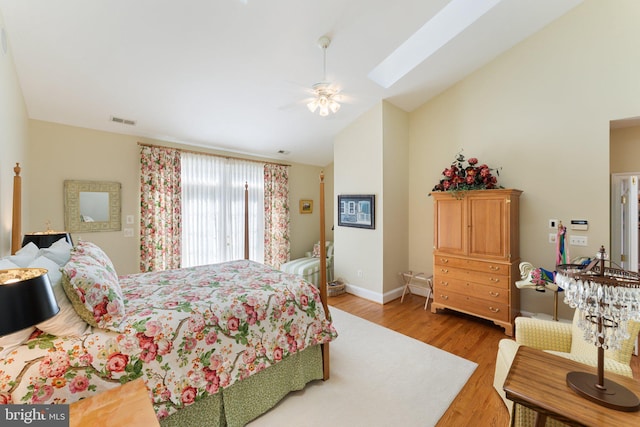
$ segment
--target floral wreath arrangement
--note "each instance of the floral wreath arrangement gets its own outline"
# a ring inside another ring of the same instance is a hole
[[[488,189],[503,188],[497,184],[497,178],[493,174],[494,169],[489,168],[486,164],[482,164],[478,165],[479,162],[477,158],[470,158],[466,161],[467,165],[465,165],[465,156],[460,152],[452,164],[442,172],[443,178],[434,187],[431,191],[449,191],[456,192],[472,190]],[[497,176],[499,176],[499,170],[495,170]]]

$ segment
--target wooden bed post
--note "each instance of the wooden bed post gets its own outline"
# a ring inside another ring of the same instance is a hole
[[[12,229],[11,250],[12,255],[16,253],[20,249],[21,229],[21,179],[20,175],[21,169],[18,162],[14,168],[13,195]]]
[[[320,251],[325,254],[325,256],[320,256],[320,283],[319,281],[321,301],[326,314],[329,315],[329,312],[327,298],[327,282],[326,261],[326,248],[325,225],[325,206],[324,173],[322,170],[320,176],[320,185],[319,189],[320,193],[319,197],[320,219]],[[323,379],[328,381],[330,374],[330,368],[329,345],[328,343],[322,345],[323,367]]]
[[[249,259],[249,225],[248,202],[248,182],[245,182],[244,206],[244,259],[247,260]]]

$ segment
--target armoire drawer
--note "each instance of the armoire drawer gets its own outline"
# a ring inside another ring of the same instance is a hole
[[[436,275],[433,281],[435,292],[454,292],[489,301],[509,305],[509,297],[508,288],[499,287],[480,284],[474,282],[461,280],[440,275]]]
[[[442,278],[442,280],[448,280],[457,279],[463,281],[468,281],[485,285],[503,288],[504,289],[509,289],[510,285],[510,275],[506,275],[468,270],[456,268],[452,268],[441,266],[436,266],[434,272],[434,276]]]
[[[506,322],[510,320],[510,314],[509,305],[497,302],[491,302],[468,295],[464,295],[449,291],[436,290],[434,293],[434,302],[452,309],[474,315]]]
[[[510,265],[506,264],[487,261],[473,260],[474,259],[452,257],[444,255],[435,255],[434,258],[436,269],[437,267],[448,268],[457,268],[497,274],[508,275],[510,272]]]

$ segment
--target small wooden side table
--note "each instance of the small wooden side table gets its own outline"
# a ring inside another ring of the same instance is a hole
[[[82,400],[69,404],[69,415],[70,427],[111,427],[138,426],[151,427],[159,425],[146,385],[142,379],[138,378],[121,386]]]
[[[513,361],[503,387],[507,398],[537,412],[536,426],[544,426],[547,415],[570,425],[601,427],[601,426],[640,426],[640,412],[623,412],[607,408],[582,397],[572,390],[566,383],[566,373],[573,371],[596,373],[597,369],[568,359],[525,346],[520,346]],[[632,378],[605,372],[605,378],[617,382],[640,396],[640,383]]]

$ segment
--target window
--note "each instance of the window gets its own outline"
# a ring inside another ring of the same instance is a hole
[[[260,262],[264,260],[264,211],[264,168],[260,163],[185,152],[181,156],[182,211],[182,267],[224,262],[244,258],[244,191],[247,182],[249,190],[249,251],[250,259]]]

